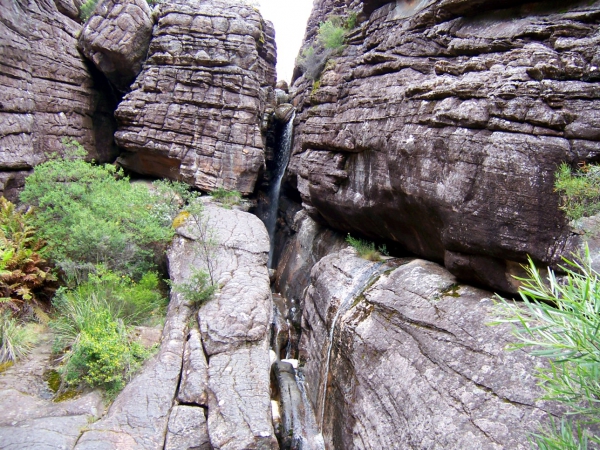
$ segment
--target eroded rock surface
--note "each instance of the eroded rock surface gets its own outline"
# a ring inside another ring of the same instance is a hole
[[[182,180],[203,190],[211,191],[218,187],[237,190],[245,194],[253,192],[257,178],[264,165],[264,144],[260,127],[268,95],[275,83],[275,60],[274,31],[270,22],[265,22],[256,10],[246,4],[218,0],[206,1],[171,0],[161,4],[146,63],[143,70],[115,113],[120,126],[115,136],[118,145],[129,152],[121,158],[121,164],[139,173]]]
[[[559,195],[553,191],[554,173],[561,162],[575,163],[597,159],[600,152],[600,58],[597,45],[600,2],[570,2],[424,1],[389,1],[353,2],[370,16],[347,36],[348,45],[339,57],[333,57],[317,83],[302,77],[295,82],[296,130],[291,168],[306,209],[339,230],[401,243],[405,248],[427,259],[442,262],[459,277],[506,291],[514,291],[513,269],[529,255],[537,262],[551,264],[573,248],[570,229],[559,207]],[[331,11],[338,12],[345,2],[324,0],[316,2],[308,37],[315,35],[316,24]]]
[[[193,267],[207,270],[220,287],[219,292],[199,309],[198,318],[202,347],[208,359],[208,384],[206,390],[208,404],[207,421],[211,446],[220,449],[261,449],[278,448],[271,420],[269,347],[272,304],[268,271],[266,267],[269,248],[268,236],[264,224],[255,216],[238,210],[221,208],[206,202],[204,215],[207,233],[219,245],[207,253],[197,240],[201,236],[207,236],[191,218],[179,230],[171,251],[170,271],[178,274],[175,281],[188,279]]]
[[[79,38],[79,45],[82,51],[111,82],[118,89],[122,92],[127,91],[129,87],[141,70],[143,62],[147,54],[154,23],[151,10],[146,0],[103,0],[98,5],[89,20],[85,23]]]
[[[25,1],[21,0],[1,0],[0,5],[0,84],[2,88],[0,92],[0,172],[10,172],[7,176],[13,180],[23,176],[25,171],[45,160],[50,153],[64,151],[63,138],[77,139],[88,151],[90,157],[100,161],[112,161],[116,156],[117,150],[113,142],[114,123],[113,114],[114,105],[109,92],[101,93],[103,87],[100,80],[93,77],[82,56],[78,53],[76,36],[82,26],[60,12],[52,0]],[[16,172],[17,178],[11,175]]]
[[[536,400],[542,393],[536,385],[535,368],[539,361],[522,351],[508,352],[503,349],[512,337],[508,327],[486,325],[493,319],[491,293],[459,284],[449,272],[437,264],[417,259],[388,260],[384,263],[374,263],[356,257],[351,248],[327,256],[314,266],[305,300],[301,354],[306,363],[304,370],[309,393],[329,447],[343,449],[420,448],[463,449],[468,448],[504,449],[529,449],[528,435],[547,419],[548,413],[559,413],[553,406]],[[335,321],[335,332],[330,333]]]

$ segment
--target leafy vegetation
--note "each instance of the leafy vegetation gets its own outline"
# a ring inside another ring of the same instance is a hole
[[[562,163],[556,174],[555,187],[556,191],[562,194],[562,208],[569,219],[576,220],[584,217],[588,217],[600,213],[600,166],[594,165],[583,165],[579,170],[573,171],[568,164]]]
[[[87,21],[89,18],[93,13],[99,1],[100,0],[88,0],[81,4],[81,5],[79,9],[79,13],[80,17],[83,22]]]
[[[160,193],[153,193],[143,184],[130,183],[121,170],[111,165],[97,165],[84,161],[85,150],[76,142],[68,142],[71,151],[65,159],[52,159],[36,167],[33,174],[28,178],[20,199],[38,208],[32,221],[48,244],[48,255],[64,270],[72,273],[80,270],[87,271],[96,264],[101,263],[111,270],[129,274],[138,279],[146,272],[155,268],[155,250],[165,246],[172,239],[171,217],[162,205],[165,200]]]
[[[241,200],[241,193],[236,190],[227,190],[223,188],[219,188],[214,191],[211,194],[212,197],[219,202],[226,208],[231,208],[232,206],[240,204]]]
[[[325,68],[326,64],[330,57],[339,52],[345,47],[345,39],[347,32],[356,27],[357,23],[357,16],[355,12],[350,12],[347,17],[331,16],[324,22],[320,23],[319,28],[317,32],[316,45],[308,47],[302,51],[297,63],[303,70],[306,77],[313,80],[317,80]]]
[[[564,279],[558,279],[553,271],[549,269],[548,278],[544,279],[531,260],[527,269],[528,277],[520,280],[522,284],[520,292],[525,308],[503,301],[498,305],[501,317],[498,321],[516,324],[515,334],[519,342],[514,344],[512,348],[531,348],[533,354],[548,360],[549,366],[539,369],[537,376],[545,392],[544,399],[562,402],[567,408],[572,420],[564,420],[559,424],[553,423],[534,437],[539,449],[586,449],[588,441],[600,444],[600,436],[593,436],[585,426],[600,423],[600,276],[591,266],[589,250],[581,262],[565,260],[566,264],[562,269],[567,273]]]
[[[54,284],[55,278],[51,271],[51,267],[41,255],[45,248],[45,243],[35,235],[33,211],[30,209],[23,213],[16,210],[15,205],[0,196],[0,309],[10,308],[14,313],[26,311],[29,306],[36,305],[38,296],[49,297],[54,290]]]
[[[27,355],[37,340],[37,334],[32,325],[21,325],[9,312],[5,311],[0,317],[0,364],[12,363],[26,355]]]
[[[359,256],[364,259],[371,261],[380,261],[382,258],[382,254],[388,255],[387,250],[385,246],[382,246],[377,249],[374,242],[370,242],[359,238],[354,238],[348,233],[346,240],[356,251]]]
[[[212,282],[209,273],[204,270],[193,268],[188,281],[184,283],[171,283],[172,289],[176,292],[180,293],[189,301],[197,305],[201,304],[208,300],[213,296],[217,289],[217,285]]]

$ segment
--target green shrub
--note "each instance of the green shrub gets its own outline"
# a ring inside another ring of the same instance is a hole
[[[211,282],[210,276],[206,271],[194,268],[189,278],[189,281],[184,283],[170,283],[174,291],[182,294],[185,299],[197,305],[199,305],[210,299],[217,290],[217,286]]]
[[[37,207],[33,222],[42,237],[48,242],[48,255],[63,268],[75,269],[101,263],[111,270],[129,274],[137,278],[155,266],[155,252],[163,250],[172,237],[171,218],[165,214],[163,204],[165,200],[160,193],[153,193],[143,184],[129,182],[120,170],[111,165],[95,165],[79,158],[85,153],[77,142],[69,142],[70,152],[65,160],[56,158],[37,166],[33,174],[26,179],[26,185],[21,197],[23,201]]]
[[[15,318],[11,317],[10,313],[4,312],[0,317],[0,363],[14,362],[19,359],[28,354],[37,340],[37,334],[31,325],[20,325]]]
[[[96,7],[99,1],[100,0],[87,0],[81,5],[79,9],[79,13],[80,17],[84,22],[88,20],[95,10]]]
[[[572,171],[571,167],[563,162],[556,173],[555,187],[556,191],[562,194],[562,208],[569,219],[576,220],[582,217],[588,217],[600,213],[600,166],[594,165],[587,165],[576,171]]]
[[[88,280],[71,290],[62,287],[58,292],[53,303],[57,312],[57,319],[50,323],[56,334],[55,351],[64,353],[61,374],[64,384],[68,386],[77,384],[82,380],[87,386],[104,388],[110,395],[118,392],[147,356],[148,352],[130,338],[130,326],[146,323],[164,312],[165,301],[158,290],[158,277],[156,273],[146,273],[138,283],[123,275],[118,275],[99,266],[96,273],[90,273]]]
[[[0,305],[3,309],[7,307],[16,312],[23,311],[25,306],[31,304],[35,305],[38,296],[48,297],[53,293],[55,277],[51,272],[50,266],[41,256],[44,250],[45,244],[35,235],[34,220],[31,209],[23,213],[16,210],[15,205],[8,201],[4,197],[0,197]]]
[[[214,199],[223,204],[226,208],[231,208],[231,206],[240,204],[241,200],[241,192],[234,190],[227,190],[222,188],[218,188],[210,194]]]
[[[522,284],[520,295],[525,304],[525,308],[503,301],[499,304],[500,322],[516,323],[515,335],[519,341],[512,348],[532,348],[532,354],[548,359],[549,366],[539,369],[537,376],[545,393],[544,399],[561,402],[568,408],[568,415],[578,414],[577,418],[571,421],[564,420],[560,425],[553,423],[534,437],[539,449],[585,449],[587,440],[600,444],[600,436],[594,436],[585,430],[585,425],[598,424],[600,420],[600,276],[592,267],[588,250],[581,263],[566,260],[566,266],[561,268],[566,272],[565,280],[559,280],[551,269],[545,281],[531,260],[527,269],[528,277],[520,280]]]
[[[358,238],[354,238],[348,233],[346,240],[356,251],[359,256],[364,259],[371,261],[381,261],[381,253],[376,248],[374,243]]]
[[[346,31],[347,31],[339,18],[331,18],[324,22],[320,23],[318,33],[318,40],[322,46],[326,49],[336,50],[341,49],[344,45],[344,39]]]

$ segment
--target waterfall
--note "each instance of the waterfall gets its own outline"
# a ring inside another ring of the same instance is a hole
[[[270,248],[268,260],[268,268],[272,268],[272,264],[275,242],[275,234],[278,212],[281,182],[290,159],[293,135],[293,123],[295,116],[294,112],[286,125],[280,140],[278,150],[275,156],[275,160],[276,164],[268,196],[269,200],[269,207],[265,223],[269,235],[270,243]]]

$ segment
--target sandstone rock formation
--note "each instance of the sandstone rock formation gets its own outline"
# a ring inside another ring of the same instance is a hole
[[[528,433],[533,432],[552,414],[560,413],[556,406],[535,400],[542,395],[534,377],[537,360],[522,351],[506,352],[504,348],[512,336],[508,327],[487,325],[493,319],[491,293],[455,283],[456,279],[445,269],[434,263],[416,259],[399,259],[376,263],[357,258],[353,249],[346,249],[324,257],[311,270],[311,283],[305,295],[300,349],[307,389],[328,447],[342,449],[423,448],[463,449],[468,448],[503,449],[529,449]]]
[[[83,27],[79,40],[79,45],[82,51],[111,82],[120,92],[126,92],[131,84],[142,69],[142,65],[147,54],[154,23],[151,10],[146,0],[103,0],[98,5],[95,11]]]
[[[179,293],[172,293],[161,346],[158,355],[131,381],[117,398],[105,416],[86,430],[77,443],[76,449],[185,449],[189,448],[234,450],[278,448],[271,422],[269,340],[272,305],[268,272],[266,267],[269,245],[265,227],[256,216],[237,210],[228,210],[207,203],[203,217],[215,244],[208,266],[196,223],[191,220],[180,229],[168,254],[170,276],[174,283],[188,282],[193,268],[208,269],[221,288],[215,296],[200,308],[198,315],[199,325],[194,319],[197,308]]]
[[[417,255],[442,263],[460,278],[509,292],[516,289],[511,275],[528,254],[538,263],[552,264],[575,247],[569,226],[559,208],[559,195],[553,192],[554,174],[558,164],[595,160],[600,154],[600,54],[597,49],[600,2],[499,2],[491,0],[394,1],[363,1],[366,21],[348,35],[348,45],[339,57],[333,57],[316,85],[304,76],[295,81],[297,114],[293,156],[290,168],[305,207],[314,217],[339,230],[399,243]],[[324,0],[317,2],[307,37],[314,36],[316,23],[332,11],[339,12],[347,1]]]
[[[257,178],[264,165],[264,145],[260,127],[268,95],[275,83],[275,60],[274,31],[270,23],[264,21],[256,10],[244,4],[225,1],[173,0],[159,5],[158,19],[144,69],[116,111],[119,128],[115,136],[118,145],[128,152],[119,160],[123,166],[140,173],[182,180],[203,190],[211,191],[218,187],[238,190],[244,194],[253,192]]]
[[[64,151],[63,138],[77,139],[88,150],[90,157],[100,161],[112,161],[116,156],[117,151],[113,142],[114,120],[112,114],[114,107],[109,93],[102,93],[101,79],[94,76],[76,49],[76,36],[81,27],[78,23],[60,13],[52,0],[25,1],[21,0],[1,0],[0,5],[0,84],[3,88],[0,92],[0,172],[2,172],[0,190],[11,190],[11,186],[21,183],[26,171],[46,159],[49,153]]]

